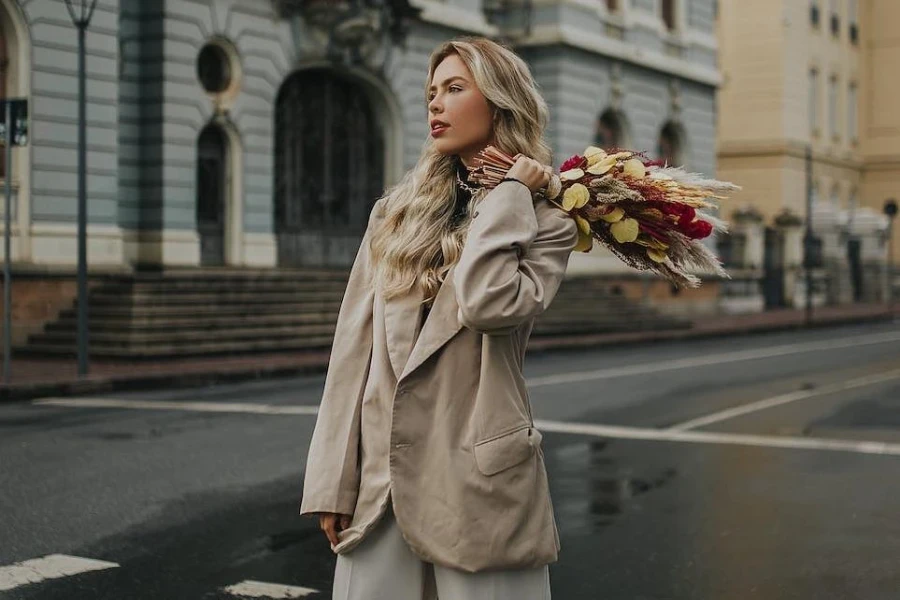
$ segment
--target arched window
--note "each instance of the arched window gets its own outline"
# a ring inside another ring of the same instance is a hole
[[[668,121],[662,128],[659,135],[657,149],[657,155],[659,159],[664,161],[668,166],[682,166],[684,162],[685,135],[681,126],[673,121]]]
[[[605,149],[616,148],[620,149],[626,147],[628,143],[627,127],[624,115],[619,111],[610,108],[605,110],[598,119],[594,144]]]
[[[661,5],[661,17],[668,31],[674,31],[677,27],[676,8],[676,0],[662,0]]]
[[[325,236],[353,234],[359,238],[364,230],[372,207],[383,191],[384,177],[384,144],[379,122],[364,90],[358,84],[340,77],[326,68],[298,72],[288,78],[282,86],[277,99],[275,122],[275,215],[276,231],[286,239],[292,234],[316,233]],[[281,250],[282,262],[303,263],[303,256],[286,256]],[[302,252],[290,250],[289,254]]]
[[[215,125],[208,125],[202,131],[197,142],[197,197],[196,208],[197,228],[200,239],[201,264],[205,266],[217,266],[225,263],[224,237],[226,192],[227,188],[227,139],[221,128]]]

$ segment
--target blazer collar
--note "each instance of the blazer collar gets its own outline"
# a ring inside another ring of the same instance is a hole
[[[453,281],[455,265],[450,268],[435,298],[428,316],[417,337],[421,319],[421,303],[424,297],[423,291],[417,286],[407,294],[384,301],[384,317],[387,348],[391,364],[398,383],[410,374],[453,337],[462,327],[458,319],[458,307]]]

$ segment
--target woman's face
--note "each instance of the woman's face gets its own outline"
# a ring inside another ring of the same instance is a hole
[[[428,95],[429,124],[435,147],[443,155],[459,155],[465,165],[470,165],[473,157],[492,141],[493,129],[493,122],[491,109],[487,100],[478,89],[470,72],[458,55],[452,53],[441,61],[434,72]]]

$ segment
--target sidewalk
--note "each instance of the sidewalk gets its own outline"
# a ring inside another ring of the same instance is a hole
[[[92,361],[90,376],[78,379],[75,359],[34,359],[13,357],[11,386],[0,384],[0,401],[18,401],[54,395],[94,394],[114,391],[160,389],[164,388],[198,386],[271,377],[325,372],[329,351],[265,354],[157,361]],[[528,352],[540,352],[555,350],[702,338],[801,328],[805,327],[805,310],[786,309],[761,313],[710,317],[696,323],[690,329],[540,338],[531,340]],[[890,320],[887,306],[866,304],[818,308],[814,310],[812,323],[814,327]],[[895,305],[892,318],[900,317],[900,305]]]

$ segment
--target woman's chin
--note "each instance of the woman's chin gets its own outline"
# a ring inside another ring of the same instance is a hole
[[[455,145],[439,139],[434,141],[433,148],[439,153],[443,155],[453,155],[459,153],[459,148]]]

